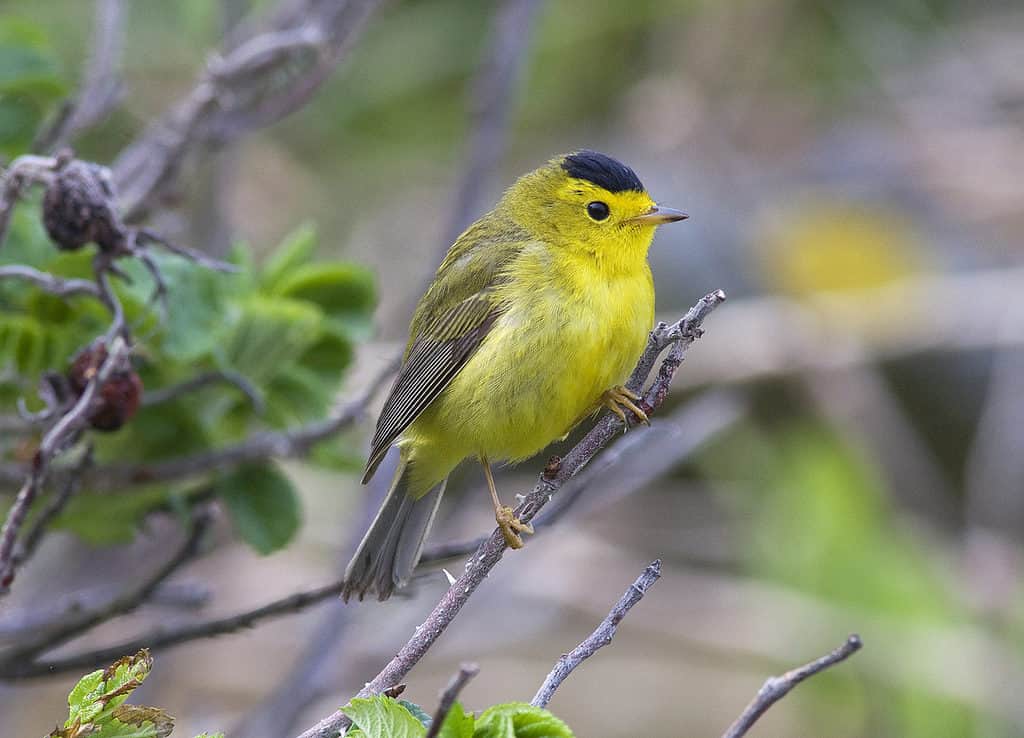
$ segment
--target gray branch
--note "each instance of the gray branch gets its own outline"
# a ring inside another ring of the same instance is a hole
[[[530,703],[536,707],[545,708],[562,682],[584,661],[601,648],[611,644],[618,625],[634,605],[641,600],[648,590],[661,575],[661,563],[660,559],[651,563],[630,587],[597,628],[589,636],[570,652],[561,656]]]
[[[81,279],[64,279],[35,269],[31,267],[19,265],[0,266],[0,279],[17,279],[31,283],[44,291],[59,297],[67,297],[85,295],[99,299],[100,291],[94,282]]]
[[[723,735],[723,738],[742,738],[765,712],[773,705],[784,697],[797,685],[807,679],[845,660],[858,651],[863,645],[860,637],[854,634],[849,636],[844,644],[823,657],[778,676],[768,678],[762,687],[740,716]]]
[[[123,91],[119,71],[124,39],[124,9],[122,0],[96,0],[96,11],[92,46],[79,92],[75,97],[64,104],[53,122],[38,135],[32,146],[34,151],[47,152],[57,150],[80,132],[100,122],[120,100]]]
[[[437,738],[443,725],[444,721],[451,710],[459,694],[465,686],[479,671],[479,666],[474,663],[465,663],[460,665],[459,671],[455,674],[441,693],[438,707],[434,714],[429,728],[424,738]]]
[[[252,35],[233,41],[222,56],[213,57],[191,91],[143,131],[139,138],[120,153],[112,168],[125,218],[138,219],[160,193],[173,183],[187,155],[197,146],[226,143],[246,133],[273,124],[305,105],[348,53],[371,14],[383,0],[309,0],[291,12],[292,3],[284,2],[268,15],[268,22],[260,27],[241,24]],[[283,76],[287,80],[271,87],[268,81]],[[305,60],[300,72],[293,71]]]
[[[118,336],[106,342],[108,349],[107,356],[95,374],[89,381],[78,400],[53,426],[44,436],[34,456],[29,473],[8,513],[6,520],[0,532],[0,596],[7,593],[14,578],[16,566],[13,554],[18,534],[27,517],[29,509],[41,489],[53,460],[87,423],[98,389],[106,382],[110,375],[128,356],[129,346]],[[119,311],[112,327],[112,333],[119,332],[123,322],[123,315]]]
[[[400,682],[427,652],[452,622],[473,593],[504,555],[506,544],[500,531],[496,529],[474,554],[462,575],[453,583],[414,635],[385,667],[357,694],[358,698],[374,695]],[[643,396],[643,409],[649,415],[664,402],[670,384],[687,348],[701,335],[701,323],[726,297],[721,290],[705,295],[680,321],[670,326],[661,323],[650,334],[646,348],[627,386],[634,391],[640,390],[662,352],[670,348],[652,385]],[[514,512],[523,523],[529,522],[565,484],[584,468],[596,454],[623,431],[622,421],[611,413],[600,419],[591,430],[558,465],[548,466],[536,485]],[[352,722],[339,710],[301,734],[300,738],[334,738]]]

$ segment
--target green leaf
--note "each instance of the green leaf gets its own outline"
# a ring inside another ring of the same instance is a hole
[[[407,709],[415,718],[421,722],[424,726],[429,728],[431,721],[431,716],[429,715],[417,704],[407,700],[398,700],[399,704]]]
[[[114,545],[132,542],[142,518],[153,509],[167,504],[172,494],[165,485],[132,490],[131,494],[88,493],[84,491],[74,495],[65,509],[54,522],[55,528],[71,531],[84,541],[93,545]]]
[[[456,702],[446,717],[441,727],[439,734],[439,738],[474,738],[475,721],[472,714],[466,714],[460,704]]]
[[[65,728],[75,723],[102,723],[108,721],[125,701],[134,689],[141,685],[152,669],[153,660],[148,651],[144,649],[131,656],[127,656],[120,659],[106,669],[93,672],[82,678],[69,694],[69,717],[65,724]]]
[[[301,523],[301,515],[299,499],[290,481],[272,463],[244,465],[217,481],[216,490],[227,507],[237,533],[244,541],[261,554],[269,554],[283,547],[294,537]]]
[[[369,698],[354,698],[342,710],[364,734],[368,738],[420,738],[425,735],[426,730],[421,722],[406,708],[391,697],[379,695]]]
[[[308,223],[300,226],[291,233],[285,239],[274,251],[262,270],[261,281],[263,288],[271,293],[283,279],[289,276],[299,267],[308,264],[317,245],[317,232],[315,226]]]
[[[311,302],[317,305],[327,314],[333,317],[341,317],[365,314],[371,310],[376,300],[373,272],[359,265],[346,263],[318,263],[300,266],[273,288],[273,295]]]
[[[96,734],[97,738],[167,738],[173,730],[175,720],[169,714],[158,708],[130,705],[122,705],[115,710],[109,723],[103,726],[100,732]]]
[[[484,711],[476,721],[473,738],[573,738],[573,734],[567,725],[546,710],[524,703],[513,702],[496,705]]]
[[[284,364],[293,362],[320,338],[323,315],[319,309],[308,303],[282,298],[249,297],[237,304],[231,326],[221,340],[225,361],[254,381],[259,382],[279,372]]]

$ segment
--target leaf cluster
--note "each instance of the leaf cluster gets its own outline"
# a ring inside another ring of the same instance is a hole
[[[69,716],[62,726],[49,733],[49,738],[165,738],[173,732],[174,718],[159,708],[125,704],[128,697],[148,677],[154,662],[147,650],[141,650],[134,655],[123,657],[105,669],[95,671],[82,677],[68,696]],[[223,738],[222,734],[204,734],[196,738]]]
[[[438,734],[439,738],[573,738],[573,733],[566,724],[546,710],[524,703],[512,702],[495,705],[485,710],[478,716],[467,712],[457,701],[446,716]],[[353,722],[353,729],[347,734],[352,738],[423,738],[430,727],[431,719],[417,704],[382,695],[367,698],[355,698],[341,709]]]
[[[277,429],[325,418],[354,352],[354,344],[368,334],[376,294],[372,275],[363,267],[348,262],[315,260],[316,231],[305,225],[284,240],[263,265],[257,267],[246,248],[237,247],[229,259],[239,268],[235,275],[212,272],[174,255],[154,255],[168,287],[165,314],[152,301],[155,285],[141,263],[121,262],[129,280],[116,280],[115,289],[138,342],[135,351],[136,368],[147,391],[171,387],[205,372],[218,371],[244,376],[262,401],[257,403],[237,388],[223,383],[210,384],[161,403],[145,404],[122,432],[94,436],[97,463],[112,459],[124,464],[152,462],[218,448],[263,429]],[[130,539],[141,516],[157,507],[184,510],[199,496],[222,496],[242,538],[263,554],[285,545],[300,525],[299,504],[290,483],[271,461],[215,474],[191,483],[153,486],[129,495],[98,494],[99,490],[82,490],[58,522],[93,543],[113,543]],[[86,295],[66,301],[14,280],[0,281],[0,406],[12,407],[17,397],[30,397],[45,371],[65,371],[75,353],[104,331],[111,318],[102,303]],[[28,265],[62,278],[92,278],[91,249],[63,253],[53,248],[28,204],[16,210],[12,229],[0,253],[0,263]],[[325,447],[317,450],[314,461],[335,468],[351,469],[356,454]],[[16,457],[17,445],[0,446],[0,456]]]

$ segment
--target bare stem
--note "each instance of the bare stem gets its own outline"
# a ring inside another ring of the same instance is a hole
[[[845,643],[828,654],[816,660],[778,676],[768,678],[762,687],[740,716],[723,735],[723,738],[742,738],[756,722],[770,707],[783,698],[797,685],[807,679],[845,660],[858,651],[863,645],[859,635],[851,634]]]
[[[432,718],[432,722],[424,738],[436,738],[439,734],[445,719],[451,710],[459,694],[465,686],[479,671],[479,666],[474,663],[462,663],[458,672],[454,675],[441,693],[439,705]]]
[[[561,656],[530,703],[534,706],[544,708],[550,701],[554,693],[565,679],[584,661],[601,648],[611,644],[618,625],[634,605],[641,600],[648,590],[661,575],[661,563],[660,559],[649,564],[596,629],[572,651]]]

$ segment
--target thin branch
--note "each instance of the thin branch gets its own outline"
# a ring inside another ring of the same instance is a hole
[[[59,161],[55,158],[32,155],[24,155],[14,160],[3,175],[3,183],[0,189],[0,248],[5,241],[14,207],[25,187],[34,184],[47,184],[52,180]]]
[[[559,494],[532,523],[535,531],[540,531],[559,521],[574,508],[577,502],[585,498],[589,508],[623,498],[639,490],[674,467],[681,461],[731,426],[742,416],[743,408],[738,399],[730,394],[711,391],[703,394],[651,427],[638,429],[624,437],[601,456],[600,462],[592,463],[568,485]],[[486,535],[471,539],[441,542],[427,546],[421,556],[418,572],[441,562],[469,555],[488,539]],[[553,457],[548,463],[553,466],[562,463],[558,457]]]
[[[125,360],[129,351],[128,345],[119,337],[105,343],[109,348],[105,359],[95,374],[88,382],[77,402],[54,425],[44,436],[34,456],[30,471],[9,512],[0,534],[0,595],[7,594],[15,575],[14,548],[18,533],[26,518],[29,510],[43,485],[52,461],[87,423],[93,406],[93,399],[114,370]],[[112,329],[118,327],[119,320],[115,319]],[[123,322],[123,314],[118,314]]]
[[[246,396],[257,414],[263,414],[265,407],[265,402],[262,394],[258,388],[254,385],[242,374],[233,370],[214,370],[201,373],[187,380],[171,386],[151,391],[145,393],[142,402],[143,406],[151,406],[175,400],[186,394],[213,384],[228,384],[236,388]]]
[[[20,668],[29,668],[38,663],[32,660],[38,653],[51,650],[98,625],[118,616],[131,612],[146,602],[149,598],[170,576],[196,556],[201,539],[211,523],[211,516],[208,508],[200,507],[194,512],[190,528],[183,543],[170,558],[139,583],[109,600],[87,610],[70,611],[66,617],[54,623],[52,627],[35,636],[21,639],[15,647],[4,653],[0,668],[0,676],[7,678],[18,678]],[[122,655],[139,649],[121,651]]]
[[[210,638],[248,628],[263,620],[299,611],[329,599],[339,597],[345,581],[339,580],[326,585],[296,593],[242,613],[204,622],[187,624],[172,628],[159,628],[136,638],[111,646],[55,659],[26,660],[4,659],[0,666],[0,679],[16,680],[91,668],[111,661],[141,648],[148,648],[153,651],[193,640]]]
[[[46,152],[58,149],[81,131],[91,127],[103,119],[120,100],[122,87],[118,68],[123,51],[124,31],[124,9],[122,0],[96,0],[96,9],[92,47],[83,78],[81,89],[75,97],[65,103],[52,123],[37,136],[32,146],[33,151]]]
[[[49,293],[61,297],[67,297],[81,295],[87,295],[98,299],[101,296],[96,284],[90,281],[81,279],[64,279],[35,269],[27,266],[16,265],[0,266],[0,279],[14,278],[29,282]]]
[[[816,660],[778,676],[768,678],[762,687],[740,716],[723,735],[723,738],[742,738],[765,712],[773,705],[784,697],[797,685],[807,679],[845,660],[858,651],[863,645],[859,635],[851,634],[845,643],[828,654]]]
[[[561,656],[531,701],[532,706],[545,708],[562,682],[584,661],[601,648],[611,644],[618,625],[634,605],[641,600],[648,590],[661,575],[661,563],[660,559],[649,564],[596,629],[572,651]]]
[[[13,555],[13,563],[15,567],[21,566],[31,558],[54,520],[63,510],[80,486],[82,472],[93,464],[93,446],[88,444],[80,459],[64,474],[64,478],[52,498],[36,518],[17,546]]]
[[[468,682],[479,673],[479,666],[474,663],[462,663],[458,671],[451,679],[440,695],[439,705],[432,718],[430,726],[424,738],[437,738],[440,732],[445,719],[451,710],[459,694]]]
[[[507,544],[497,528],[487,541],[480,546],[462,574],[451,586],[412,637],[374,679],[367,683],[357,696],[364,697],[376,694],[400,681],[415,666],[452,622],[473,593],[503,556]],[[635,391],[639,390],[662,352],[671,347],[651,387],[643,398],[645,412],[649,415],[664,401],[670,383],[682,360],[684,351],[698,338],[703,320],[725,300],[725,294],[719,290],[705,296],[674,326],[660,325],[650,334],[647,346],[627,386]],[[524,524],[532,520],[562,486],[584,468],[597,453],[623,430],[622,420],[608,413],[601,418],[555,469],[548,469],[514,513]],[[301,734],[300,738],[334,738],[352,722],[339,710]]]
[[[117,489],[130,485],[158,483],[195,477],[213,470],[220,470],[251,461],[263,460],[268,457],[291,458],[304,456],[317,444],[336,435],[359,418],[376,393],[390,378],[397,369],[398,361],[398,357],[385,365],[367,386],[354,397],[336,408],[328,418],[295,428],[278,432],[259,432],[234,445],[203,452],[190,456],[146,464],[115,464],[98,467],[86,475],[86,480],[92,489],[99,490]]]
[[[306,104],[347,54],[373,11],[383,0],[309,0],[294,12],[282,12],[287,2],[268,14],[269,21],[259,28],[242,24],[252,35],[229,44],[223,55],[212,59],[192,90],[147,129],[118,156],[113,168],[126,219],[139,219],[158,195],[174,182],[188,153],[198,145],[222,145],[250,131],[273,124]],[[309,58],[300,71],[295,71],[296,66]]]

